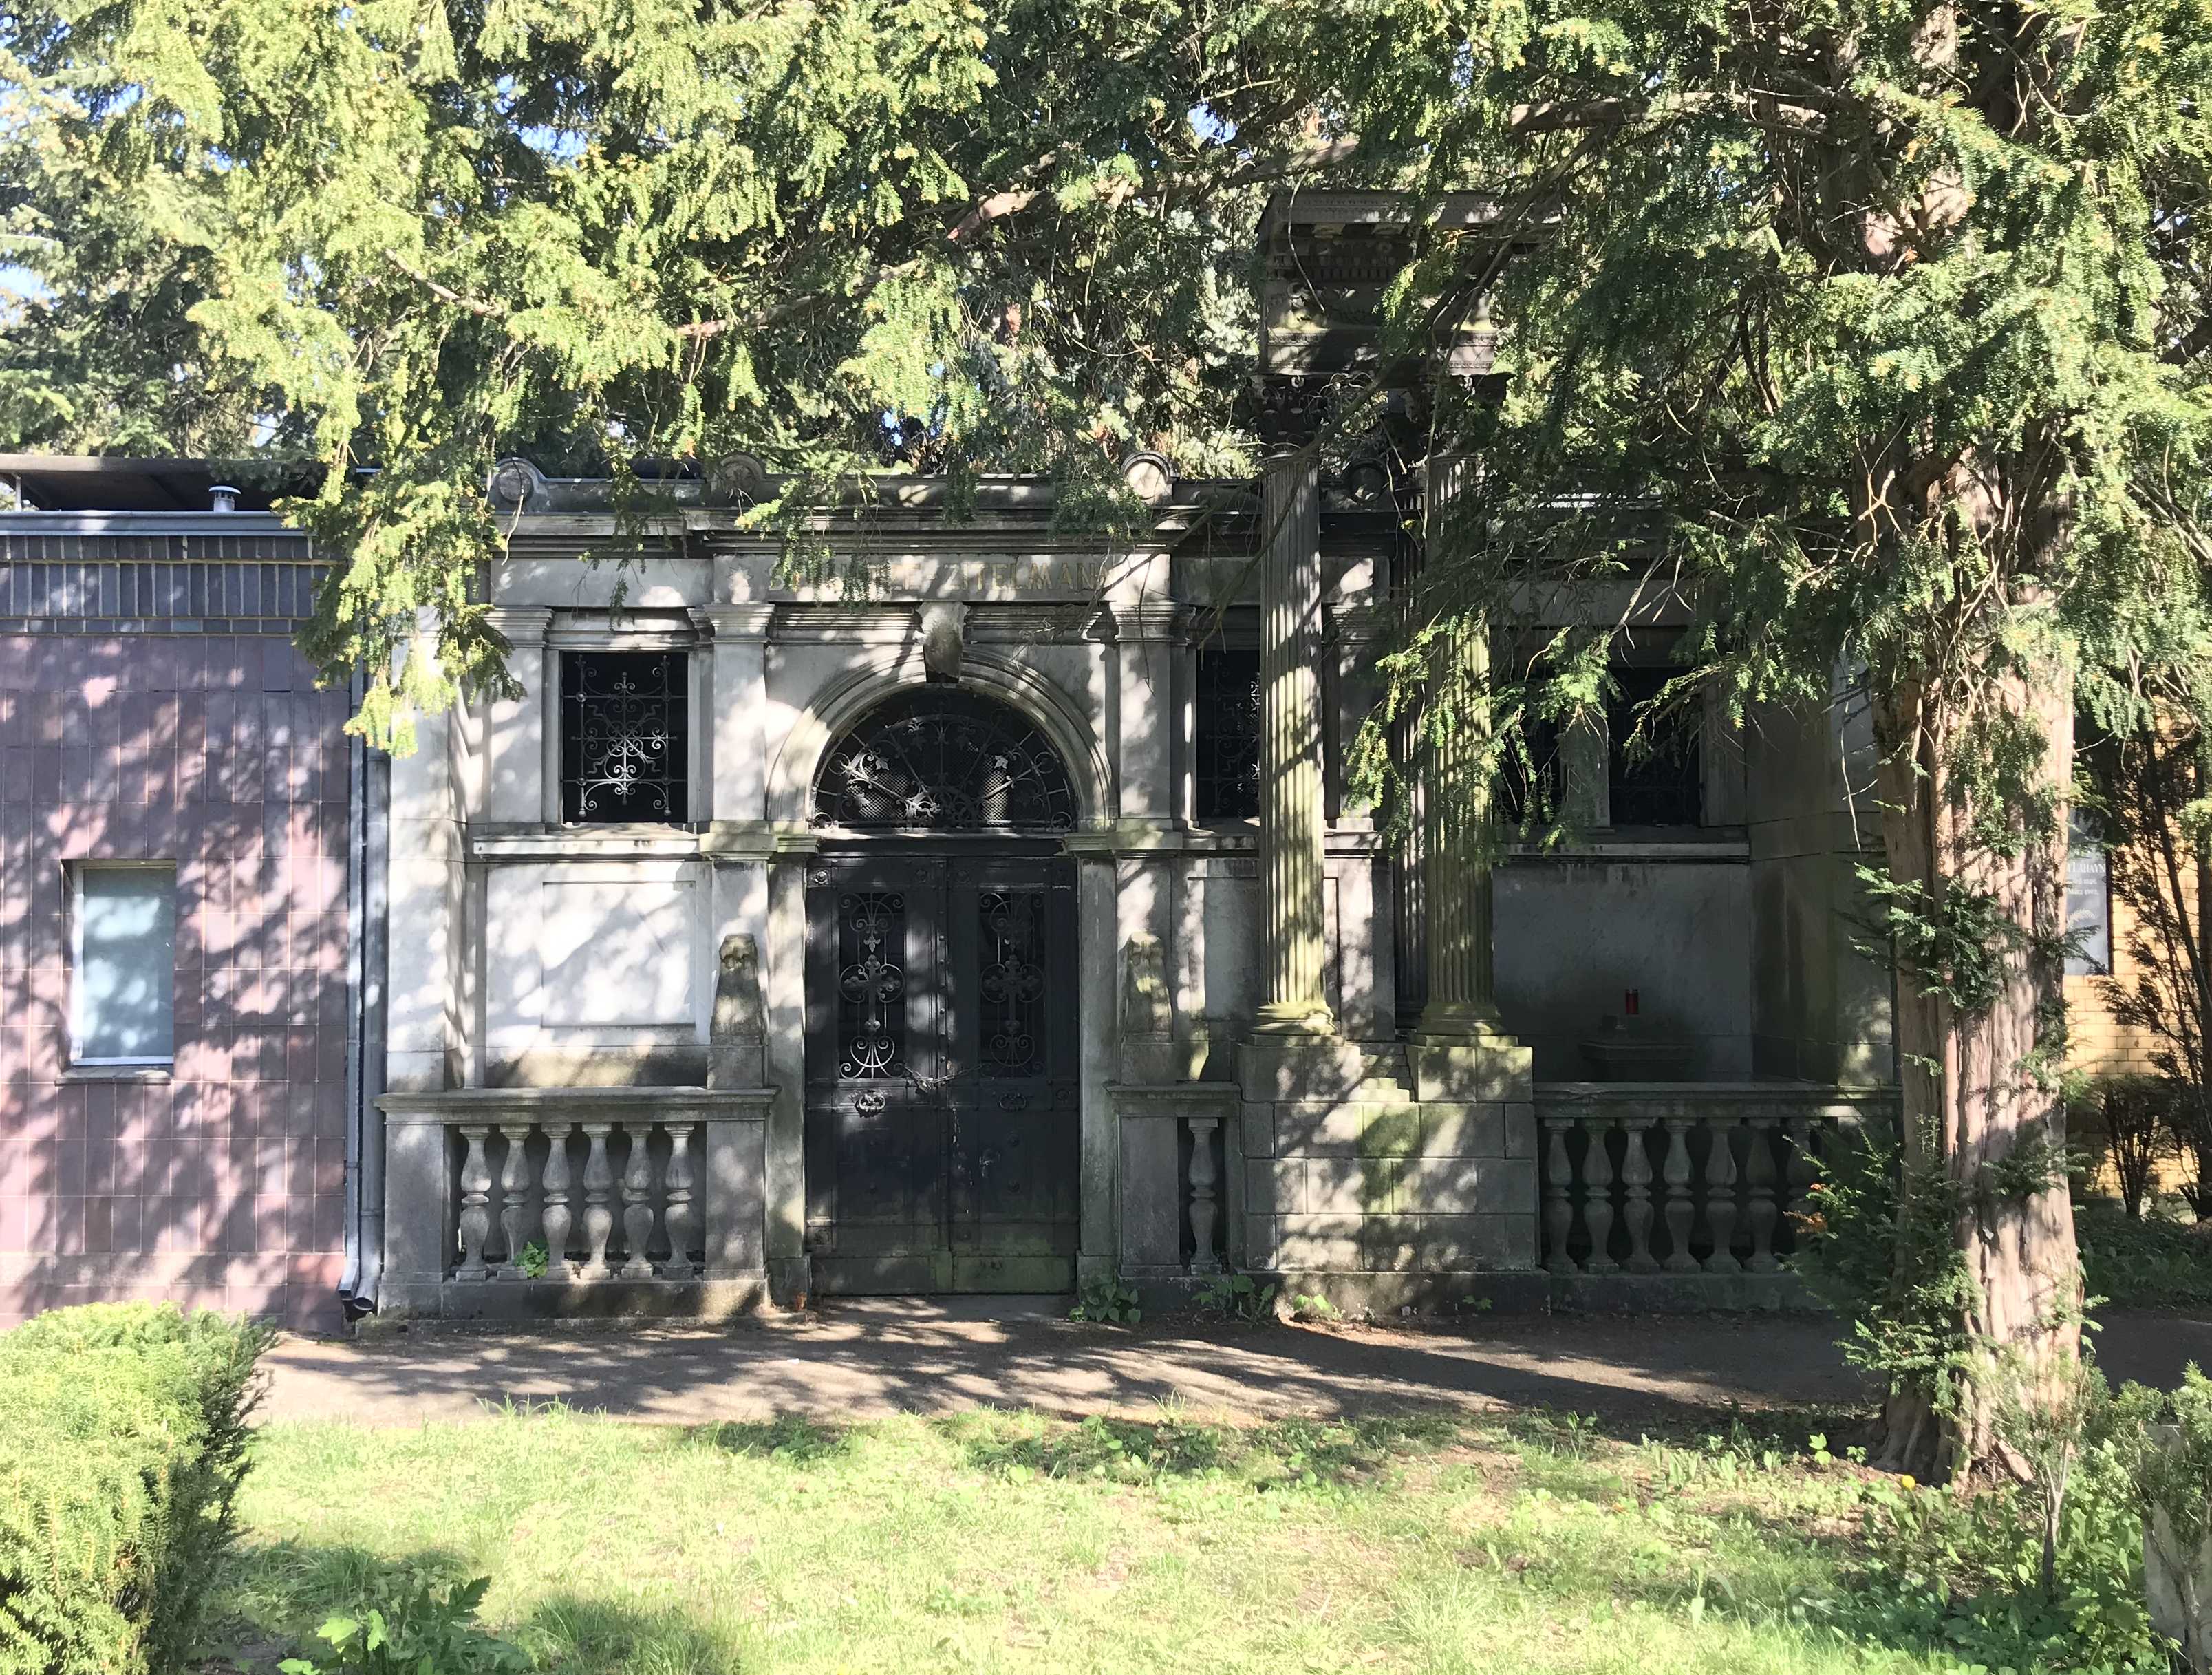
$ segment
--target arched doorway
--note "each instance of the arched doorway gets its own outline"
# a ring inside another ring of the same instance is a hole
[[[823,845],[808,887],[805,1154],[808,1252],[823,1294],[1063,1291],[1073,1288],[1079,1232],[1079,1085],[1073,875],[1058,839],[1074,822],[1077,800],[1065,765],[1042,734],[1012,708],[960,689],[935,685],[904,691],[870,710],[826,752],[813,786],[811,818]]]

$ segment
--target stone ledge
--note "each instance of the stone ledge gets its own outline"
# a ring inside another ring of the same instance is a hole
[[[759,1308],[768,1299],[766,1272],[755,1270],[690,1281],[617,1279],[587,1283],[493,1280],[466,1282],[447,1279],[431,1282],[386,1281],[377,1315],[387,1320],[416,1319],[507,1320],[578,1318],[724,1319]]]
[[[1553,1308],[1565,1313],[1655,1313],[1778,1312],[1826,1313],[1825,1307],[1795,1273],[1767,1274],[1580,1274],[1550,1276]]]

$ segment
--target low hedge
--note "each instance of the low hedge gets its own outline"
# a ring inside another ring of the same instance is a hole
[[[56,1311],[0,1335],[0,1675],[161,1675],[181,1666],[198,1630],[212,1580],[234,1534],[233,1499],[246,1467],[247,1420],[260,1394],[255,1363],[270,1338],[267,1328],[207,1313],[185,1315],[170,1305],[110,1304]]]

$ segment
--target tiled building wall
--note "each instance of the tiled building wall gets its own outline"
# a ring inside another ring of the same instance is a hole
[[[88,610],[0,619],[0,1326],[48,1306],[104,1298],[156,1297],[274,1316],[294,1326],[329,1330],[338,1325],[346,1115],[348,764],[343,692],[318,692],[276,611],[249,621],[162,616],[100,620],[97,576]],[[171,860],[176,864],[174,1071],[137,1079],[68,1066],[69,944],[64,863],[80,860]],[[302,608],[307,565],[296,564],[267,606]],[[183,582],[152,605],[206,609]]]

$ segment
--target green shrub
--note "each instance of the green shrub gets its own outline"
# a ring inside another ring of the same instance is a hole
[[[480,1629],[473,1619],[491,1579],[488,1576],[444,1584],[433,1574],[410,1570],[382,1580],[357,1616],[332,1616],[317,1632],[331,1650],[328,1664],[293,1657],[278,1665],[284,1675],[517,1675],[532,1666],[522,1650]]]
[[[2174,1150],[2173,1129],[2179,1089],[2167,1077],[2133,1073],[2109,1073],[2078,1078],[2067,1092],[2067,1119],[2069,1134],[2096,1148],[2112,1168],[2127,1216],[2139,1218],[2152,1194],[2158,1161]]]
[[[2112,1205],[2091,1202],[2075,1204],[2077,1242],[2089,1295],[2126,1306],[2187,1306],[2212,1302],[2212,1244],[2189,1226],[2155,1212],[2134,1220]]]
[[[232,1501],[246,1466],[246,1422],[259,1393],[255,1363],[270,1337],[267,1329],[205,1313],[187,1316],[168,1305],[100,1305],[54,1312],[0,1336],[0,1675],[159,1675],[180,1666],[195,1636],[212,1580],[234,1534]]]

